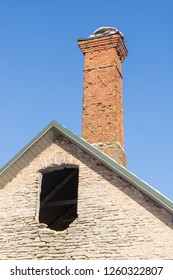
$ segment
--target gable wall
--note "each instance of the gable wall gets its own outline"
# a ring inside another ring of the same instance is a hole
[[[65,139],[61,139],[57,144],[53,144],[28,165],[18,176],[3,189],[0,192],[0,259],[136,259],[144,258],[147,259],[173,259],[173,237],[172,216],[165,210],[157,207],[137,190],[119,178],[112,172],[73,145],[68,143]],[[63,164],[72,164],[79,165],[78,218],[65,231],[59,232],[53,231],[47,228],[45,224],[38,224],[39,202],[40,189],[42,176],[40,171],[48,167],[55,167]]]

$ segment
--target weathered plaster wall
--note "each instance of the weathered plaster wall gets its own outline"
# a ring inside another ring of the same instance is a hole
[[[61,139],[59,143],[53,144],[28,165],[16,178],[0,191],[0,259],[139,259],[143,258],[148,259],[173,259],[173,233],[172,218],[170,214],[163,209],[156,206],[133,187],[119,178],[101,164],[80,150],[72,144],[68,144],[65,140]],[[48,167],[53,168],[62,164],[72,164],[79,165],[79,186],[78,209],[78,218],[71,224],[67,230],[60,232],[53,231],[49,229],[43,224],[38,224],[39,199],[41,180],[42,176],[40,171]]]

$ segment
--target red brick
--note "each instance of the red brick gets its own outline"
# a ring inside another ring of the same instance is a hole
[[[122,96],[122,63],[127,53],[127,51],[123,40],[119,34],[112,34],[114,35],[104,36],[97,38],[79,41],[79,46],[85,56],[84,69],[84,92],[83,105],[82,128],[82,137],[90,143],[95,144],[101,143],[104,144],[104,152],[122,164],[125,165],[124,143],[123,113]],[[117,145],[122,148],[122,158],[119,154],[117,158],[117,148],[112,148]],[[97,145],[98,147],[102,147],[102,145]],[[107,149],[105,145],[105,144],[107,144]]]

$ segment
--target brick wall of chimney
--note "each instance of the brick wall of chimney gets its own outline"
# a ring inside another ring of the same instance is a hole
[[[121,37],[118,33],[112,35],[99,37],[94,39],[82,40],[78,42],[80,48],[85,55],[84,70],[84,89],[83,104],[82,127],[82,137],[90,143],[93,144],[121,164],[125,166],[126,164],[126,157],[124,151],[124,137],[123,116],[122,93],[122,62],[127,54],[127,50]]]

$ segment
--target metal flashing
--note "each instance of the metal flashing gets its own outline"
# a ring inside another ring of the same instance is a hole
[[[104,35],[91,36],[79,38],[78,37],[77,42],[91,40],[103,37],[105,37],[113,35],[114,34],[102,34]],[[120,34],[118,33],[113,33],[116,34]]]
[[[117,28],[111,27],[102,27],[97,29],[92,33],[92,34],[85,38],[80,38],[76,40],[78,41],[82,41],[94,39],[102,37],[109,36],[115,34],[119,34],[123,40],[124,38],[124,37],[121,31],[120,32]]]

